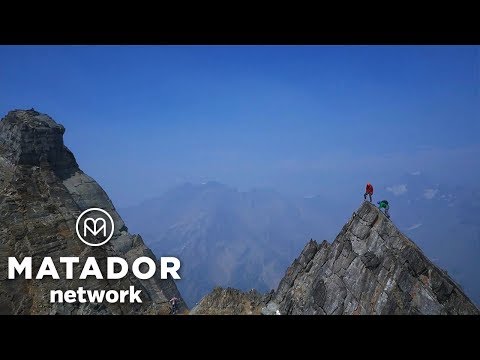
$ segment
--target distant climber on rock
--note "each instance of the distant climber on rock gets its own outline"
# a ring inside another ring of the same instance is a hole
[[[382,208],[385,209],[384,211],[387,218],[390,218],[390,216],[388,212],[389,208],[389,204],[387,200],[383,200],[376,203],[379,205],[380,212]]]
[[[169,300],[170,303],[172,307],[171,310],[171,314],[174,315],[177,313],[178,309],[178,303],[179,299],[174,296],[174,297]]]
[[[373,186],[369,183],[367,183],[366,188],[366,190],[364,196],[364,200],[366,200],[366,196],[369,195],[370,202],[372,202],[373,188]]]

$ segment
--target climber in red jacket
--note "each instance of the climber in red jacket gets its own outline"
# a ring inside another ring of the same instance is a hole
[[[367,183],[366,187],[366,191],[364,195],[364,200],[366,200],[366,196],[369,195],[370,202],[372,202],[373,188],[373,186],[369,183]]]

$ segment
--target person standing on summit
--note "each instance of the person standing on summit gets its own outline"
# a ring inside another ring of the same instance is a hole
[[[364,195],[364,200],[366,200],[366,196],[369,195],[369,199],[371,203],[372,202],[373,188],[373,186],[369,183],[367,183],[366,187],[366,191]]]

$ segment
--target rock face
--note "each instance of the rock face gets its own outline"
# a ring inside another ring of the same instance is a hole
[[[287,314],[302,315],[359,314],[480,314],[480,312],[448,274],[430,262],[416,245],[398,230],[390,220],[371,203],[365,201],[344,227],[331,245],[325,241],[319,244],[311,239],[299,256],[287,270],[276,291],[269,294],[255,297],[255,311],[244,311],[248,295],[232,289],[217,289],[202,299],[195,309],[196,313],[209,314],[228,314],[247,313],[258,314],[259,306],[263,315]]]
[[[203,298],[196,307],[194,307],[190,313],[192,315],[260,315],[262,307],[270,298],[272,294],[263,295],[255,290],[252,290],[248,292],[242,292],[238,290],[230,288],[223,289],[225,288],[216,287],[213,291]]]
[[[306,246],[300,255],[287,270],[268,306],[272,308],[278,308],[281,314],[411,314],[479,314],[479,310],[468,298],[461,289],[446,273],[430,262],[416,245],[399,231],[377,208],[368,202],[364,202],[343,228],[331,245],[325,241],[320,244],[312,240]]]
[[[118,280],[98,280],[91,276],[79,281],[76,271],[73,280],[65,280],[65,266],[58,263],[60,257],[79,256],[81,265],[90,256],[94,256],[105,275],[106,257],[117,256],[125,258],[130,266],[138,256],[155,257],[139,235],[131,235],[105,192],[95,181],[80,170],[73,155],[63,144],[64,128],[48,116],[32,110],[16,110],[10,112],[0,123],[0,313],[15,314],[164,314],[170,311],[166,301],[174,296],[181,299],[173,279],[160,280],[160,270],[149,280],[140,280],[129,273],[125,278]],[[49,303],[50,290],[58,289],[62,290],[75,289],[82,285],[85,289],[106,289],[128,290],[131,285],[141,292],[142,303],[69,303]],[[76,238],[75,227],[77,217],[85,210],[93,207],[102,208],[112,216],[115,224],[113,238],[102,247],[89,247]],[[20,277],[10,281],[7,277],[7,259],[11,255],[20,260],[27,255],[33,257],[33,269],[37,269],[44,257],[52,257],[59,273],[61,280],[54,280],[49,277],[39,280],[26,280]],[[182,299],[179,304],[180,312],[187,309]]]

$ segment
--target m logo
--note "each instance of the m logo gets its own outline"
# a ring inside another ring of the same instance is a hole
[[[77,235],[81,241],[90,246],[100,246],[105,244],[112,238],[114,231],[114,222],[111,216],[105,210],[98,208],[91,208],[81,213],[76,222],[76,231]]]
[[[88,236],[87,235],[87,230],[95,236],[101,231],[103,230],[103,236],[106,237],[107,230],[106,227],[106,223],[105,219],[101,218],[96,219],[90,218],[86,218],[84,222],[84,237]],[[89,222],[93,223],[93,229],[89,226]],[[101,226],[97,228],[97,224],[99,221],[102,225]]]

